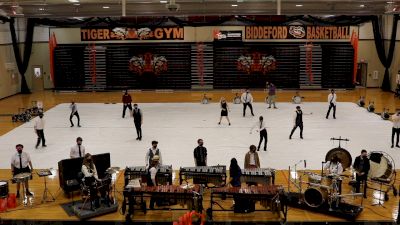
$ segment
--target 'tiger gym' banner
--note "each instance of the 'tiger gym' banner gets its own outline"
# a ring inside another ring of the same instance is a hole
[[[259,39],[306,39],[333,40],[346,39],[350,39],[350,26],[312,26],[292,25],[287,26],[245,26],[245,39],[252,39],[250,40]]]
[[[81,28],[81,41],[96,41],[119,40],[184,40],[184,27],[170,27],[148,28],[149,27],[138,28],[114,27],[116,28]]]

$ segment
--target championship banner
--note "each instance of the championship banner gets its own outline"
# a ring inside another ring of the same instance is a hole
[[[81,41],[97,41],[120,40],[184,40],[184,27],[170,27],[148,28],[149,27],[138,28],[114,27],[116,28],[81,28],[80,32],[81,36]]]
[[[350,39],[350,26],[314,26],[292,25],[287,26],[245,26],[245,39],[249,40],[262,39],[276,40],[283,39],[296,39],[319,40],[337,40]]]

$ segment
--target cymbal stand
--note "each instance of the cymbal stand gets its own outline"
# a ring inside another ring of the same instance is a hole
[[[42,202],[41,200],[42,204],[44,202],[54,202],[55,200],[55,199],[53,195],[50,191],[47,186],[47,176],[43,176],[44,178],[44,190],[42,198]],[[50,195],[52,199],[50,200],[48,200],[48,194]]]

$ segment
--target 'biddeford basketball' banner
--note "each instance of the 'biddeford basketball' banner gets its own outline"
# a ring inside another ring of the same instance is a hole
[[[350,39],[350,26],[311,26],[291,25],[289,26],[246,26],[245,31],[245,39],[301,39],[322,39],[331,40],[346,39]]]
[[[81,28],[81,41],[96,41],[119,40],[184,40],[184,27],[170,27],[150,28],[146,27],[142,28],[133,28],[117,27],[115,28]]]

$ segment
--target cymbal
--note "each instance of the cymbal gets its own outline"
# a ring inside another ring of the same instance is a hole
[[[17,174],[12,178],[21,180],[24,179],[29,178],[31,175],[31,173],[19,173],[21,174]]]
[[[110,168],[106,169],[106,173],[111,173],[111,174],[115,173],[120,170],[120,167],[108,167]]]

